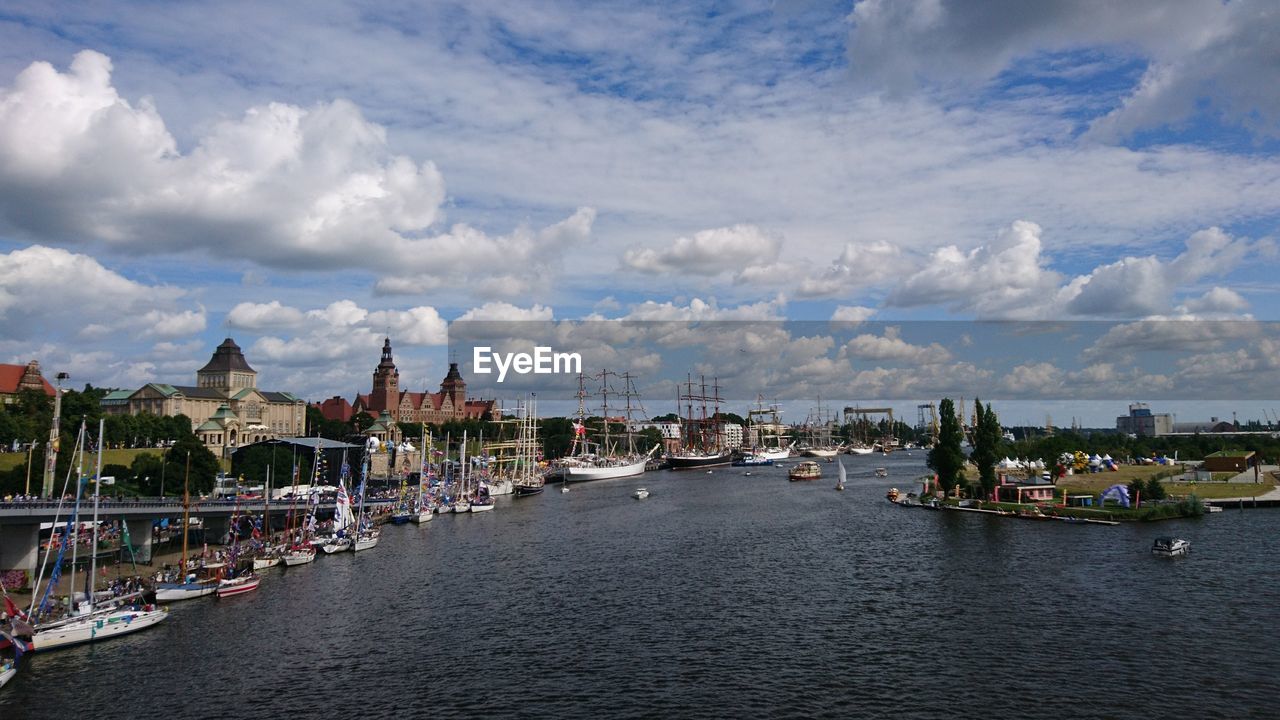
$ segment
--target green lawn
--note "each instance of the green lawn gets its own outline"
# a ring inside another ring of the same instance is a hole
[[[103,464],[118,464],[127,466],[131,465],[135,457],[141,454],[153,454],[158,456],[163,450],[156,448],[144,448],[140,449],[125,449],[107,450],[103,456]],[[26,463],[27,453],[0,453],[0,472],[7,471]],[[86,462],[96,462],[96,456],[87,456]],[[33,473],[39,470],[33,468]]]

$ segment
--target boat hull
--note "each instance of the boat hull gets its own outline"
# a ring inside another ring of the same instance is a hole
[[[46,651],[68,646],[103,640],[148,628],[167,618],[167,612],[163,610],[122,610],[109,613],[101,616],[84,618],[46,629],[37,629],[32,638],[30,649],[34,651]]]
[[[668,462],[671,470],[677,470],[697,468],[703,468],[724,465],[729,465],[732,461],[732,455],[728,451],[717,455],[679,456],[668,456]]]
[[[411,521],[412,515],[405,513],[407,514],[397,514],[392,516],[391,521],[394,524],[399,525],[406,524]]]
[[[0,689],[15,676],[17,671],[16,667],[10,666],[1,671],[0,672]]]
[[[185,583],[159,583],[156,587],[156,602],[171,602],[197,598],[213,594],[217,589],[219,581],[207,581],[209,582]]]
[[[412,518],[415,523],[422,524],[431,521],[434,516],[431,510],[425,510],[415,514]]]
[[[835,448],[810,448],[803,451],[803,455],[807,457],[828,458],[833,458],[839,453],[839,449]]]
[[[470,512],[474,513],[490,511],[494,509],[494,503],[484,503],[482,504],[470,504]]]
[[[315,558],[314,551],[310,553],[287,553],[281,557],[286,566],[294,566],[311,563]]]
[[[540,494],[545,490],[545,485],[539,485],[535,486],[527,485],[519,485],[515,487],[515,495],[518,497],[524,497]]]
[[[345,539],[332,541],[320,547],[327,554],[332,554],[350,549],[351,545],[351,540],[343,538]]]
[[[261,579],[255,576],[253,577],[229,580],[222,583],[217,589],[215,594],[219,598],[229,597],[254,591],[258,589]]]
[[[253,568],[255,571],[267,569],[281,564],[281,558],[277,556],[278,557],[262,558],[255,558],[253,561]]]
[[[613,466],[606,466],[602,467],[596,466],[568,466],[561,468],[562,477],[569,482],[578,482],[636,476],[644,473],[648,458],[629,463]]]

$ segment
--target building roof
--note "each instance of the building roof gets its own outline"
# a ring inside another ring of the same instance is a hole
[[[24,377],[31,365],[0,364],[0,393],[9,394],[15,394],[19,392]],[[55,395],[55,390],[41,374],[40,380],[45,394],[49,396]],[[38,374],[38,365],[35,365],[36,370]]]
[[[237,371],[246,372],[256,372],[250,367],[245,359],[240,347],[236,344],[232,338],[226,338],[215,350],[209,362],[197,372],[200,373]]]
[[[277,403],[294,403],[303,401],[300,398],[286,391],[258,391],[268,402]]]
[[[1212,458],[1247,458],[1253,456],[1256,452],[1245,450],[1225,450],[1221,451],[1215,452],[1205,456],[1205,459]]]
[[[102,398],[102,402],[117,402],[126,401],[137,391],[129,390],[114,390],[109,392]]]
[[[451,362],[447,373],[442,384],[443,385],[452,381],[465,384],[459,370],[457,362]]]
[[[364,446],[318,437],[294,437],[269,440],[242,446],[242,448],[257,445],[271,445],[303,447],[313,449],[318,448],[322,450],[350,448],[360,448]]]
[[[226,399],[224,394],[219,388],[187,386],[167,386],[171,391],[178,392],[189,398],[212,399]],[[165,394],[174,394],[172,392]]]
[[[314,404],[324,418],[331,421],[337,421],[345,423],[350,421],[353,414],[353,407],[349,402],[339,396],[334,396],[330,398]]]

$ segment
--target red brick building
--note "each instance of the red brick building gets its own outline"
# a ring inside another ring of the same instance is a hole
[[[42,376],[38,361],[32,360],[27,365],[0,364],[0,402],[7,404],[15,402],[22,390],[30,389],[40,391],[52,398],[55,394],[55,390]]]
[[[440,386],[439,392],[413,392],[399,389],[399,373],[394,363],[390,338],[384,340],[380,362],[374,370],[371,393],[357,395],[354,401],[349,403],[343,398],[336,396],[315,405],[326,419],[348,423],[356,413],[364,413],[376,418],[385,410],[395,422],[420,422],[438,424],[452,420],[479,419],[491,415],[495,409],[495,401],[466,399],[466,384],[459,372],[457,363],[451,363],[447,374]]]

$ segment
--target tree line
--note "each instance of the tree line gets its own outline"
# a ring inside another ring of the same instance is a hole
[[[219,467],[218,459],[193,435],[190,418],[183,415],[168,417],[146,413],[138,415],[103,415],[101,400],[110,390],[86,385],[83,390],[68,389],[63,392],[54,494],[61,494],[66,478],[77,462],[74,451],[80,427],[83,421],[92,447],[97,448],[98,420],[104,419],[105,448],[154,448],[156,452],[136,455],[130,465],[105,464],[102,476],[117,477],[117,486],[110,492],[131,495],[159,495],[162,488],[167,496],[181,493],[188,452],[191,458],[191,492],[202,493],[212,490]],[[42,488],[49,432],[52,424],[54,400],[39,390],[23,390],[12,404],[0,405],[0,445],[6,450],[28,451],[30,471],[26,460],[6,472],[0,472],[0,496],[26,493],[29,481],[33,495]],[[87,457],[85,472],[92,475],[96,459]]]

